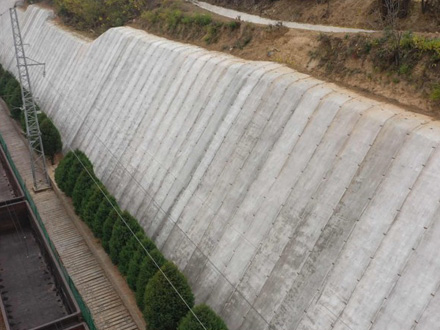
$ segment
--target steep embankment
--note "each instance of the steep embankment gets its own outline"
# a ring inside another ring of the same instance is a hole
[[[273,63],[248,61],[159,38],[131,28],[113,28],[94,41],[82,40],[48,22],[49,12],[31,6],[20,18],[30,57],[48,63],[45,79],[37,69],[32,71],[36,97],[59,128],[66,145],[84,150],[94,164],[97,174],[124,207],[134,214],[158,245],[188,276],[199,301],[206,301],[224,316],[231,329],[425,329],[433,329],[438,325],[440,260],[436,256],[440,243],[439,201],[440,191],[440,125],[429,118],[405,112],[387,105],[371,101]],[[0,61],[7,69],[13,69],[14,60],[8,19],[1,17]]]

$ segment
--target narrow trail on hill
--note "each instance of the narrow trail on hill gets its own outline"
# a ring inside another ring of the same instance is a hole
[[[310,24],[276,20],[265,18],[259,16],[246,13],[210,4],[205,2],[194,0],[190,0],[191,3],[201,8],[216,14],[226,17],[234,19],[238,17],[243,21],[256,24],[267,25],[275,25],[281,22],[283,26],[292,29],[297,29],[302,30],[323,32],[336,33],[373,33],[378,31],[372,30],[339,27],[322,25]]]

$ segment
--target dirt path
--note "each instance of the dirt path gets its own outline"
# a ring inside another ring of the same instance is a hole
[[[194,5],[204,9],[208,11],[222,16],[234,19],[238,17],[243,21],[256,24],[265,25],[276,25],[281,22],[283,26],[292,29],[332,33],[372,33],[378,31],[361,29],[338,27],[333,26],[319,25],[286,21],[279,21],[258,16],[235,10],[213,5],[208,3],[195,0],[191,1]]]

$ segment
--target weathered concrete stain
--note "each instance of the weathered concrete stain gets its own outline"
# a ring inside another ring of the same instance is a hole
[[[93,42],[79,38],[51,23],[50,12],[31,6],[20,15],[29,55],[48,64],[46,78],[38,70],[31,70],[36,96],[59,128],[66,144],[84,150],[95,165],[96,172],[123,207],[133,213],[162,250],[187,274],[199,302],[207,302],[224,317],[231,329],[438,329],[440,259],[435,256],[439,248],[440,150],[440,125],[428,118],[368,99],[273,63],[248,61],[159,38],[131,28],[111,29]],[[8,19],[0,17],[0,61],[6,67],[14,71],[14,57]],[[0,6],[4,10],[9,2],[4,0]]]

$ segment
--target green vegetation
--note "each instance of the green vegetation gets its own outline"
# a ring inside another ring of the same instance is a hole
[[[150,256],[145,255],[140,266],[139,273],[136,283],[136,300],[138,305],[141,310],[144,310],[145,304],[145,293],[146,287],[150,280],[156,273],[158,271],[157,266],[161,267],[165,264],[166,260],[157,248],[150,252]]]
[[[23,131],[26,131],[24,113],[22,110],[23,104],[22,102],[21,87],[19,83],[12,74],[5,70],[0,65],[0,96],[5,102],[10,110],[11,116],[13,118],[21,124]],[[38,116],[38,120],[40,128],[42,141],[45,153],[46,156],[50,158],[52,165],[54,162],[54,158],[57,153],[61,152],[62,144],[60,133],[50,119],[42,111]],[[38,107],[37,111],[41,111]]]
[[[136,292],[136,284],[139,273],[143,255],[143,251],[138,250],[131,256],[127,272],[127,282],[130,288],[135,292]]]
[[[226,326],[222,319],[208,306],[204,304],[196,306],[192,309],[193,313],[189,312],[187,314],[181,321],[179,325],[178,330],[204,330],[200,324],[200,321],[207,329],[214,330],[227,330]],[[197,318],[193,315],[196,314]]]
[[[84,199],[90,200],[89,192],[94,185],[93,179],[86,170],[82,170],[76,182],[72,194],[72,198],[74,207],[76,213],[81,215],[83,208],[82,203]]]
[[[396,44],[396,35],[387,29],[380,37],[358,35],[342,38],[321,34],[319,38],[320,46],[317,51],[310,54],[312,58],[319,60],[319,65],[325,68],[327,72],[341,76],[350,75],[354,73],[347,64],[350,60],[351,64],[358,60],[358,68],[363,69],[370,64],[373,70],[366,73],[369,80],[373,80],[373,75],[383,73],[389,82],[397,84],[403,82],[413,86],[414,90],[421,92],[425,97],[435,103],[440,102],[440,92],[439,88],[440,78],[440,39],[417,36],[410,32],[403,33]]]
[[[143,241],[144,237],[150,241],[146,244],[152,243],[154,247],[154,243],[152,241],[145,237],[144,231],[140,229],[135,236],[131,235],[131,236],[127,242],[120,251],[118,259],[118,269],[124,276],[128,275],[129,265],[134,253],[138,253],[138,248],[141,248],[139,241]]]
[[[114,264],[117,265],[119,264],[119,255],[123,249],[126,244],[128,243],[132,236],[132,231],[136,233],[140,232],[140,236],[144,234],[137,221],[129,212],[125,211],[121,214],[124,221],[119,217],[113,227],[112,233],[111,237],[109,241],[109,248],[110,256]],[[123,267],[125,271],[125,262]]]
[[[78,214],[82,218],[84,222],[90,226],[95,236],[96,236],[93,225],[97,211],[100,205],[105,197],[101,191],[106,191],[104,186],[100,185],[96,185],[92,182],[89,183],[93,186],[89,187],[87,195],[83,198]],[[75,197],[76,185],[74,191],[74,195]]]
[[[44,119],[40,120],[40,117],[39,120],[40,130],[45,154],[51,161],[53,166],[54,162],[55,155],[61,152],[62,148],[62,142],[60,134],[58,130],[53,123],[50,118],[44,115]]]
[[[95,215],[93,220],[91,226],[93,232],[97,238],[102,238],[103,234],[103,230],[104,224],[109,215],[113,209],[112,205],[117,205],[116,201],[113,197],[108,194],[107,193],[107,198],[103,196]]]
[[[430,99],[433,101],[440,101],[440,84],[435,84],[432,88],[431,94],[430,95]]]
[[[76,157],[75,156],[73,152],[69,152],[59,164],[56,169],[55,172],[55,179],[57,183],[60,190],[64,192],[66,188],[66,186],[68,171],[72,165]]]
[[[241,49],[248,44],[252,40],[253,28],[249,23],[242,26],[241,22],[236,20],[225,22],[213,19],[210,14],[205,14],[186,12],[179,8],[179,4],[176,2],[174,3],[161,3],[161,5],[151,10],[147,10],[142,13],[139,20],[142,27],[163,34],[171,36],[179,36],[185,39],[191,39],[200,40],[208,45],[217,43],[222,36],[228,36],[228,39],[236,39],[232,47]]]
[[[113,228],[114,227],[116,223],[120,221],[118,213],[122,213],[118,210],[112,209],[104,222],[102,230],[102,238],[101,236],[102,241],[101,242],[103,247],[107,253],[110,253],[110,247],[109,243],[112,236]]]
[[[178,269],[174,264],[168,261],[156,247],[152,240],[147,237],[136,219],[127,211],[121,211],[115,200],[96,177],[93,171],[93,166],[84,153],[76,149],[75,153],[70,151],[59,164],[55,172],[55,179],[57,184],[68,196],[72,196],[75,211],[91,229],[96,237],[101,238],[101,244],[110,256],[112,261],[126,278],[130,287],[135,293],[137,304],[143,312],[148,325],[148,329],[177,329],[180,321],[188,312],[188,308],[182,301],[168,281],[169,279],[191,308],[194,304],[194,298],[185,276]],[[227,329],[215,313],[204,305],[193,309],[210,329]],[[187,316],[181,325],[182,329],[194,329],[194,320]]]
[[[149,1],[145,0],[53,0],[54,3],[59,15],[63,18],[65,22],[78,28],[83,29],[90,29],[101,32],[109,28],[123,25],[128,21],[138,16],[143,8],[147,8]]]
[[[213,19],[211,14],[195,13],[188,9],[181,1],[113,0],[53,0],[58,14],[66,24],[73,26],[81,30],[99,34],[112,27],[120,26],[133,21],[152,32],[187,40],[201,41],[208,45],[218,43],[222,36],[227,36],[227,41],[232,43],[227,48],[237,48],[241,49],[250,43],[253,37],[254,26],[250,24],[242,24],[240,20],[222,21]]]
[[[83,171],[87,171],[89,173],[93,173],[93,167],[91,163],[88,159],[86,155],[80,151],[77,150],[75,153],[75,156],[72,161],[69,168],[65,168],[67,169],[66,179],[63,186],[64,188],[64,192],[67,196],[72,197],[73,191],[75,187],[77,180]]]
[[[194,306],[194,297],[184,275],[179,271],[175,265],[170,262],[166,262],[161,268],[161,272],[157,272],[149,281],[145,291],[144,302],[145,300],[144,317],[150,330],[161,330],[176,329],[181,318],[187,314],[188,308],[179,296],[175,292],[168,281],[170,281],[190,307]]]

